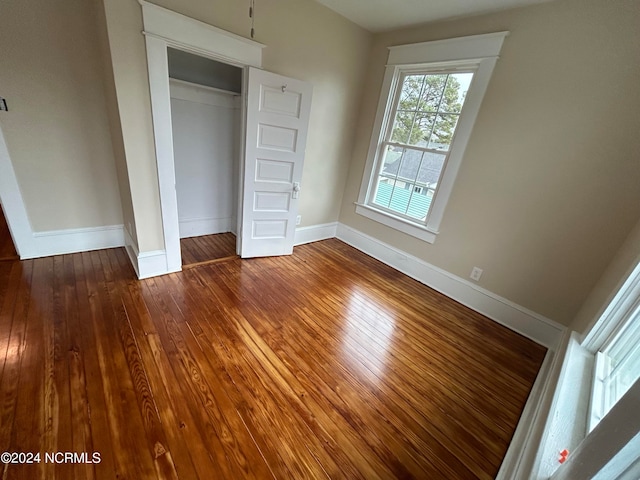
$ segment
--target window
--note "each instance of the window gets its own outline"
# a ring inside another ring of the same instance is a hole
[[[609,326],[609,330],[601,333],[596,331],[597,335],[593,335],[594,339],[587,338],[584,343],[597,348],[592,388],[592,394],[589,421],[589,431],[591,431],[640,377],[640,264],[622,288],[601,319],[600,323]],[[598,340],[598,335],[602,340]]]
[[[404,218],[425,222],[452,142],[467,92],[474,72],[441,71],[435,74],[426,70],[418,72],[401,72],[397,96],[393,105],[394,117],[381,144],[382,156],[378,170],[378,177],[372,197],[372,204]]]
[[[434,241],[475,119],[504,38],[508,32],[482,35],[394,47],[390,47],[389,58],[361,189],[356,209],[357,213],[430,242]]]
[[[596,361],[596,381],[601,383],[601,389],[597,399],[598,403],[594,405],[594,421],[590,428],[592,429],[599,420],[604,417],[640,376],[640,313],[636,311],[633,318],[607,348],[597,354]]]

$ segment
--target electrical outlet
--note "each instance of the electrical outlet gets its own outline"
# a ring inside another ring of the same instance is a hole
[[[483,270],[478,267],[473,267],[472,272],[471,270],[470,278],[475,281],[479,281],[482,275],[483,271]]]
[[[297,215],[296,220],[296,225],[300,225],[301,221],[301,215]]]

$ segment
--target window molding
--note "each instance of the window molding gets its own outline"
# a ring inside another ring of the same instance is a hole
[[[606,348],[608,341],[624,328],[626,324],[623,320],[629,317],[632,311],[637,308],[640,301],[640,261],[635,266],[597,321],[589,331],[582,342],[582,346],[594,354],[600,350]]]
[[[482,35],[478,35],[421,43],[389,47],[389,53],[362,180],[356,208],[356,212],[378,222],[431,243],[435,241],[449,199],[477,116],[504,39],[510,33],[505,31]],[[451,66],[462,62],[474,68],[475,73],[468,92],[462,114],[459,120],[453,143],[432,203],[426,224],[405,220],[390,213],[377,209],[368,202],[375,181],[374,176],[380,153],[380,145],[383,140],[385,127],[389,123],[401,73],[412,68],[426,68]]]
[[[592,431],[607,413],[613,402],[610,398],[608,389],[605,384],[605,378],[609,375],[611,368],[611,360],[609,356],[609,350],[613,343],[618,340],[619,336],[632,322],[637,321],[636,317],[640,307],[640,262],[638,262],[631,273],[610,302],[598,320],[584,339],[581,345],[595,357],[595,364],[592,375],[592,386],[590,394],[590,403],[588,415],[588,432]]]
[[[397,230],[425,241],[429,243],[434,243],[438,232],[434,232],[425,227],[398,216],[394,215],[376,207],[365,203],[356,203],[356,213],[375,221],[386,225]]]

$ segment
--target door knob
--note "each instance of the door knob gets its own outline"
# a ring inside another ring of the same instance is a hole
[[[293,191],[292,198],[296,199],[297,198],[298,198],[300,190],[300,186],[299,182],[294,182],[293,185]]]

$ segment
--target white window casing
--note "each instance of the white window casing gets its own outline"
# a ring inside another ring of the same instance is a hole
[[[430,243],[434,242],[437,234],[474,124],[505,37],[509,32],[495,33],[413,44],[389,47],[389,54],[369,148],[366,164],[356,208],[357,213]],[[398,96],[399,81],[403,73],[414,70],[451,70],[459,68],[474,72],[474,76],[468,91],[451,146],[425,223],[403,218],[374,205],[372,199],[379,167],[383,154],[381,146],[386,132],[394,118],[394,105]]]
[[[633,381],[638,378],[640,367],[640,264],[638,264],[582,343],[583,347],[595,355],[595,364],[591,392],[591,401],[588,422],[588,432],[592,431],[624,393]]]

